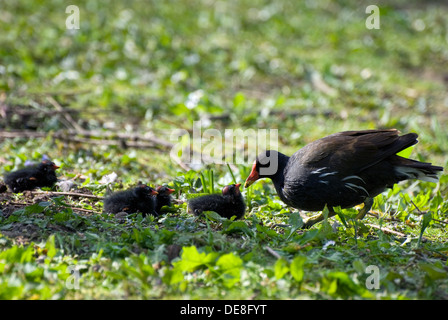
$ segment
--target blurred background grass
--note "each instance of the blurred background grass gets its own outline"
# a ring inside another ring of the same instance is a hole
[[[75,1],[80,11],[79,30],[67,30],[66,2],[61,0],[43,1],[20,1],[4,0],[0,6],[0,97],[3,105],[53,109],[47,98],[52,97],[63,106],[78,110],[76,120],[85,129],[123,130],[129,132],[153,130],[161,135],[175,128],[191,128],[194,120],[205,119],[212,128],[258,128],[279,129],[282,152],[291,153],[312,140],[341,130],[394,127],[404,132],[413,131],[420,134],[419,158],[443,165],[447,163],[448,135],[445,127],[448,119],[448,35],[447,4],[442,1],[379,1],[375,4],[380,8],[380,30],[368,30],[365,25],[368,1],[214,1],[210,0],[178,1]],[[20,127],[46,131],[65,128],[58,117],[48,116],[33,123],[32,119],[19,118],[17,122],[0,117],[1,127],[16,128]]]

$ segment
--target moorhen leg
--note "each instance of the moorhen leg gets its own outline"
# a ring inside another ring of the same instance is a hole
[[[364,207],[360,209],[356,217],[357,220],[362,220],[369,211],[371,208],[373,204],[373,199],[368,197],[364,203]],[[308,218],[304,223],[303,228],[309,228],[315,224],[324,220],[324,215],[325,214],[321,213]],[[335,216],[337,214],[333,210],[329,210],[328,214],[328,218]]]
[[[357,220],[362,220],[369,211],[371,208],[373,204],[373,198],[367,198],[362,209],[360,209],[357,216],[356,217]]]
[[[314,225],[315,224],[324,220],[325,218],[324,214],[322,213],[318,214],[317,214],[309,218],[304,221],[303,229],[307,229]],[[333,210],[329,210],[328,214],[328,218],[332,217],[337,214]]]

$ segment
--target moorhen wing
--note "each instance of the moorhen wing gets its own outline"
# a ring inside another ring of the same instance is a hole
[[[237,220],[243,217],[245,212],[245,203],[240,191],[239,188],[241,184],[232,184],[225,186],[222,190],[222,194],[213,194],[197,197],[188,201],[188,211],[196,215],[201,215],[205,211],[213,211],[217,213],[221,216],[229,219],[235,215]]]
[[[400,181],[411,179],[416,179],[434,182],[438,181],[437,173],[444,168],[401,157],[397,153],[417,143],[418,134],[410,133],[399,136],[399,131],[395,129],[378,130],[346,131],[333,134],[310,143],[289,157],[277,151],[269,150],[260,154],[255,161],[252,170],[245,183],[245,188],[260,178],[270,178],[273,182],[280,199],[288,205],[297,209],[308,211],[322,211],[326,205],[330,211],[329,215],[334,216],[333,207],[349,208],[364,202],[364,206],[360,211],[357,218],[362,219],[372,206],[374,197]],[[306,221],[304,227],[309,227],[315,223],[323,220],[323,214],[319,214]]]
[[[156,189],[157,193],[158,193],[156,197],[156,211],[159,215],[162,214],[162,210],[161,210],[163,206],[171,206],[172,199],[170,195],[172,193],[176,190],[172,189],[166,186],[158,186]]]
[[[156,206],[156,200],[154,196],[157,195],[157,191],[151,187],[144,184],[141,184],[136,187],[128,190],[120,191],[114,193],[104,199],[104,212],[109,213],[115,214],[121,212],[132,213],[141,212],[145,216],[149,214],[156,216],[158,215],[155,210]]]
[[[15,193],[22,192],[26,190],[32,190],[36,188],[49,187],[53,187],[57,181],[57,177],[55,171],[59,166],[55,165],[52,161],[48,160],[44,160],[37,165],[25,168],[12,172],[5,177],[4,181],[7,186]]]

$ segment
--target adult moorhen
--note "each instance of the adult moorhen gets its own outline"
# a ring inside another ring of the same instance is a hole
[[[156,212],[156,200],[154,196],[157,195],[157,191],[151,187],[144,184],[141,184],[136,187],[128,190],[123,191],[119,191],[112,194],[104,199],[104,211],[107,213],[111,213],[115,214],[121,212],[132,213],[141,212],[145,217],[148,213],[155,216],[159,215]]]
[[[222,194],[212,194],[194,198],[188,201],[188,211],[196,215],[201,215],[205,211],[213,211],[217,213],[221,216],[229,219],[235,215],[237,220],[243,217],[245,212],[245,203],[239,188],[241,184],[233,184],[225,186],[222,190]]]
[[[255,161],[252,170],[245,183],[245,188],[260,178],[270,178],[273,182],[280,199],[288,205],[297,209],[308,211],[322,211],[326,205],[330,211],[329,216],[335,215],[332,208],[338,206],[346,208],[365,203],[356,218],[362,219],[371,207],[373,203],[373,198],[400,181],[410,179],[417,179],[426,181],[437,182],[437,172],[444,169],[441,167],[401,157],[397,153],[417,143],[418,134],[410,133],[399,136],[399,131],[394,129],[374,130],[348,131],[336,133],[312,142],[296,152],[290,157],[276,151],[269,150],[260,154]],[[323,214],[319,214],[306,221],[303,227],[308,227],[324,219]]]
[[[163,212],[161,210],[163,206],[171,206],[171,204],[172,200],[170,195],[176,190],[172,189],[166,186],[158,186],[156,189],[157,193],[158,193],[156,197],[156,211],[159,215]]]
[[[50,160],[44,160],[37,165],[25,168],[12,172],[5,177],[4,181],[7,186],[15,193],[22,192],[26,190],[32,190],[36,188],[48,187],[52,187],[57,182],[57,178],[55,170],[60,167],[56,165]]]

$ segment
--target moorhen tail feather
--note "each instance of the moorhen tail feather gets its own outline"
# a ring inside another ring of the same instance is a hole
[[[252,171],[246,181],[245,186],[249,186],[259,178],[267,177],[271,179],[281,200],[291,207],[307,211],[321,211],[326,206],[347,208],[363,203],[371,206],[372,199],[386,189],[403,180],[414,179],[437,182],[437,173],[444,169],[441,167],[401,157],[395,154],[417,143],[417,134],[411,133],[399,136],[399,131],[391,129],[389,130],[371,130],[339,132],[312,142],[296,152],[290,157],[286,156],[279,152],[271,150],[260,154],[253,165]],[[275,172],[262,175],[262,170],[270,165],[268,160],[278,163]]]

